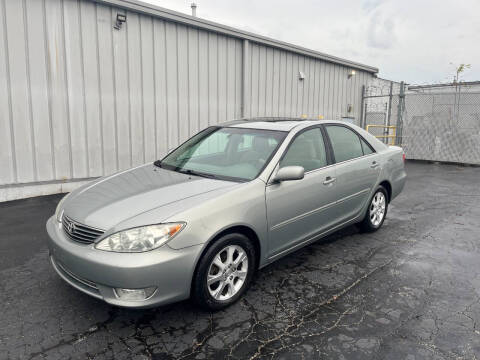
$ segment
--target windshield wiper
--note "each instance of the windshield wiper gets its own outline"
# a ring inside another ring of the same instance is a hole
[[[179,168],[178,168],[174,170],[185,174],[197,176],[214,179],[218,179],[216,175],[203,173],[194,171],[195,170],[185,169],[184,170]]]
[[[160,168],[164,168],[185,174],[197,176],[201,177],[214,179],[218,179],[218,177],[217,176],[213,174],[209,174],[195,171],[196,170],[185,169],[178,167],[174,167],[170,168],[170,165],[167,164],[167,167],[162,166],[162,161],[160,160],[156,160],[153,164],[158,167]]]

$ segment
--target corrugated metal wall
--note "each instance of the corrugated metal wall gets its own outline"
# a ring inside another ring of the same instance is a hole
[[[298,117],[305,115],[310,118],[317,118],[322,115],[325,119],[339,119],[343,117],[355,117],[358,125],[361,113],[361,96],[362,86],[367,84],[372,78],[372,74],[357,70],[355,76],[349,77],[350,68],[340,65],[326,62],[287,51],[255,44],[251,44],[249,54],[249,75],[250,79],[249,94],[247,98],[247,116],[289,116]],[[301,82],[298,75],[301,70],[305,75],[305,79]],[[349,104],[353,106],[349,113],[347,108]]]
[[[355,117],[359,119],[361,88],[373,75],[357,69],[357,76],[347,79],[350,68],[250,42],[245,75],[243,71],[244,40],[134,12],[130,12],[84,0],[0,0],[0,186],[97,177],[159,158],[169,149],[204,127],[242,116],[242,98],[245,97],[245,116],[277,115],[339,117],[347,114],[347,104],[352,104]],[[127,21],[119,31],[113,28],[117,13],[127,13]],[[304,82],[298,79],[299,70],[306,74]]]

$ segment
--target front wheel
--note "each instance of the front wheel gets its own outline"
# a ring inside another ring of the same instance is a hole
[[[247,289],[251,281],[256,265],[255,249],[250,240],[242,234],[235,233],[225,235],[219,239],[211,246],[207,250],[200,260],[195,274],[193,279],[192,292],[193,300],[202,307],[211,310],[220,310],[230,305],[239,299]]]
[[[378,230],[382,225],[385,219],[387,213],[388,207],[388,197],[386,189],[382,186],[379,186],[375,192],[370,200],[369,206],[366,213],[364,218],[360,224],[361,229],[366,232],[373,232]]]

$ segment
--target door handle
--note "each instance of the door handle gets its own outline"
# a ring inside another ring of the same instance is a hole
[[[328,185],[336,181],[336,179],[337,178],[333,177],[328,176],[328,178],[327,176],[324,182],[323,180],[323,184],[325,185]]]
[[[380,165],[375,161],[373,161],[370,167],[374,169],[378,167]]]

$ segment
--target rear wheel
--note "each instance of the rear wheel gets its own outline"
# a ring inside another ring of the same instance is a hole
[[[361,230],[368,232],[373,232],[378,230],[382,226],[386,216],[388,208],[388,195],[386,190],[383,186],[379,186],[375,192],[370,200],[369,206],[366,213],[364,218],[360,224]]]
[[[202,307],[211,310],[220,310],[230,305],[239,299],[247,289],[250,284],[256,265],[255,249],[250,240],[242,234],[232,233],[224,236],[217,240],[205,253],[200,260],[193,280],[192,291],[193,300]]]

